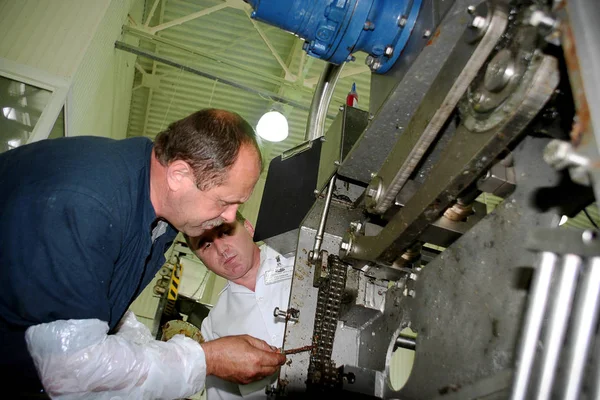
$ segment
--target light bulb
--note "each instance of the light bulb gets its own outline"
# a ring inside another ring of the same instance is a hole
[[[278,111],[269,111],[261,117],[257,124],[256,131],[259,136],[266,140],[274,142],[279,142],[287,138],[289,129],[286,117]]]

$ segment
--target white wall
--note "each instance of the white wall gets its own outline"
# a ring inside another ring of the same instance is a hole
[[[70,135],[92,135],[125,138],[131,93],[135,56],[114,49],[114,42],[120,38],[122,25],[128,22],[127,16],[129,12],[140,17],[143,9],[143,0],[0,0],[0,57],[26,67],[31,67],[53,76],[66,79],[71,89],[67,116]]]

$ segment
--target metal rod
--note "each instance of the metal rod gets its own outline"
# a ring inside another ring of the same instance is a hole
[[[579,393],[581,386],[585,364],[588,357],[588,352],[593,334],[597,323],[598,317],[600,286],[600,257],[593,257],[589,263],[583,274],[582,283],[574,307],[574,318],[570,335],[571,339],[567,353],[568,357],[566,364],[566,379],[562,399],[574,400],[579,398]]]
[[[517,361],[511,400],[522,400],[526,398],[527,388],[533,363],[539,335],[548,296],[551,279],[557,259],[557,255],[549,252],[542,252],[539,264],[535,271],[527,310],[525,316],[523,332],[517,353],[518,357]]]
[[[394,351],[398,348],[402,348],[415,351],[416,347],[416,342],[415,338],[400,335],[397,338],[394,345]]]
[[[568,254],[563,257],[558,285],[558,289],[551,308],[550,317],[543,340],[544,346],[542,357],[541,373],[536,391],[538,400],[544,400],[549,398],[552,390],[555,374],[560,352],[567,328],[568,319],[575,291],[578,274],[582,264],[582,260],[579,256],[572,254]]]
[[[312,345],[309,345],[301,347],[287,350],[283,350],[282,353],[286,355],[293,354],[295,354],[312,350],[315,347]]]
[[[315,89],[309,112],[307,128],[305,135],[305,140],[312,140],[324,135],[325,122],[330,102],[338,79],[344,64],[336,65],[327,62]]]
[[[336,173],[334,173],[330,180],[325,201],[324,207],[321,215],[321,219],[318,227],[316,235],[313,249],[310,256],[310,261],[315,262],[319,259],[319,255],[323,238],[325,226],[327,218],[332,196],[335,185],[336,177]]]
[[[312,108],[292,100],[287,99],[270,92],[262,90],[254,89],[236,82],[213,75],[199,70],[199,69],[185,65],[171,59],[126,43],[119,41],[115,41],[115,48],[160,62],[209,79],[215,80],[236,88],[255,94],[259,95],[274,102],[290,105],[310,112]],[[327,116],[327,110],[325,108],[323,119],[324,121]]]

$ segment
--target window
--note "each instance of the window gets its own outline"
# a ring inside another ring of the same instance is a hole
[[[17,64],[9,60],[0,58],[0,153],[41,139],[62,137],[67,135],[67,122],[65,104],[68,92],[68,81],[27,66]]]

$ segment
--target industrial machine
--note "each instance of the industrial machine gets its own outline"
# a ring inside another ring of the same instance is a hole
[[[329,61],[316,90],[308,123],[307,142],[275,159],[270,167],[264,199],[296,193],[283,215],[274,216],[278,207],[262,206],[256,226],[265,241],[283,253],[297,251],[289,308],[275,313],[287,320],[284,349],[304,349],[289,355],[289,362],[282,367],[274,397],[290,397],[343,392],[345,398],[426,399],[600,399],[600,344],[597,331],[600,284],[600,246],[597,231],[558,228],[561,215],[574,216],[600,195],[600,101],[600,50],[596,44],[600,29],[600,8],[589,0],[482,1],[446,0],[246,0],[254,10],[252,17],[302,37],[309,55]],[[326,133],[322,127],[330,96],[341,67],[359,51],[368,53],[366,61],[372,72],[370,112],[344,107]],[[408,381],[400,388],[390,382],[391,358],[397,347],[414,350],[414,360]],[[286,168],[298,175],[298,165],[313,166],[302,170],[311,176],[289,190],[281,190]],[[491,213],[477,199],[486,193],[504,199]],[[280,190],[270,188],[276,179]]]

